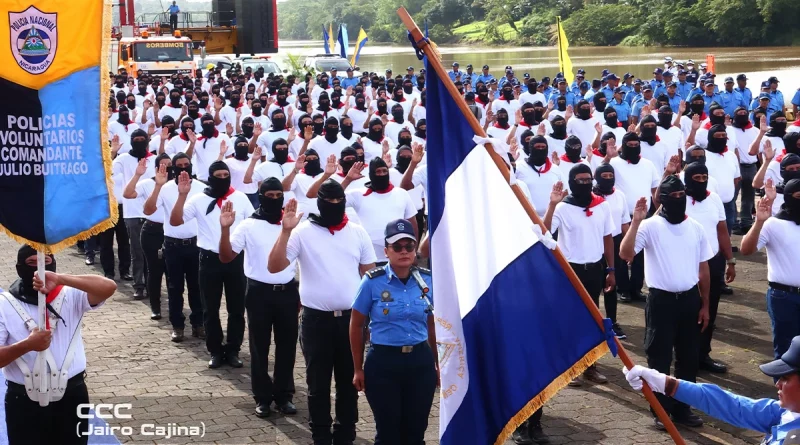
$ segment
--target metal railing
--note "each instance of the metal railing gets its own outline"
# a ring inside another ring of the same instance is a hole
[[[220,11],[216,12],[200,11],[193,11],[191,12],[180,12],[178,15],[178,28],[216,27],[221,26],[220,15],[232,16],[235,11]],[[136,23],[141,26],[155,27],[159,26],[169,28],[170,15],[167,11],[160,13],[145,13],[136,18]]]

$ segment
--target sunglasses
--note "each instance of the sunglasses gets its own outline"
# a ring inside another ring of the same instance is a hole
[[[407,252],[414,252],[416,249],[416,243],[412,242],[408,242],[410,243],[395,243],[390,246],[394,252],[399,253],[403,251],[404,250]]]

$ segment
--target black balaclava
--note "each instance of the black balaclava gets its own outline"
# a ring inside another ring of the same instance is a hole
[[[323,171],[321,167],[319,156],[317,152],[313,149],[308,149],[305,153],[306,156],[317,156],[318,159],[314,160],[306,160],[305,166],[303,170],[305,174],[313,177],[317,175]]]
[[[312,124],[313,132],[314,136],[318,136],[323,135],[325,128],[325,123],[323,115],[317,114],[312,117]]]
[[[628,132],[623,136],[619,156],[622,159],[633,164],[638,164],[641,157],[641,147],[639,138],[637,134],[632,132]],[[626,144],[629,142],[636,142],[636,147],[630,147]]]
[[[355,99],[356,104],[355,108],[358,110],[363,111],[367,111],[365,106],[366,102],[366,99],[364,95],[359,93],[360,94],[356,94]]]
[[[172,158],[172,167],[171,167],[176,184],[179,179],[180,174],[185,171],[188,176],[192,177],[192,169],[191,158],[181,151]],[[189,160],[190,162],[188,166],[184,168],[177,167],[177,162],[184,158]]]
[[[724,125],[713,125],[708,132],[708,142],[707,149],[713,153],[722,154],[725,152],[727,144],[727,137],[726,130]],[[725,134],[726,138],[715,138],[714,135],[718,133],[722,133]]]
[[[272,224],[279,224],[283,215],[283,207],[284,199],[282,195],[280,198],[269,198],[264,195],[269,191],[279,191],[283,192],[283,187],[281,181],[273,176],[263,181],[259,187],[258,193],[259,207],[251,216],[252,218],[264,220]]]
[[[326,140],[330,143],[334,143],[338,140],[339,126],[338,120],[334,117],[329,117],[325,122],[325,129],[324,136]]]
[[[243,136],[240,136],[235,139],[234,146],[234,152],[235,150],[234,158],[241,161],[245,161],[249,160],[249,144],[247,138]]]
[[[383,122],[379,119],[375,118],[370,121],[368,128],[367,138],[375,142],[381,142],[383,135]]]
[[[571,168],[568,177],[568,182],[570,190],[570,194],[564,199],[564,202],[573,205],[584,208],[588,208],[592,201],[592,182],[590,178],[588,183],[578,183],[576,177],[578,174],[587,173],[591,176],[591,168],[585,164],[577,164]]]
[[[411,146],[413,139],[410,131],[406,128],[402,128],[398,133],[398,144],[397,149],[401,146]]]
[[[353,125],[352,121],[348,124],[341,123],[340,126],[340,130],[341,134],[345,139],[349,140],[352,138],[353,134]],[[343,117],[342,122],[345,121]]]
[[[337,109],[341,108],[342,103],[341,102],[341,98],[342,96],[340,92],[334,91],[331,95],[331,102],[332,108]]]
[[[501,95],[501,99],[508,101],[514,100],[513,89],[511,86],[507,84],[502,88]]]
[[[552,128],[552,132],[550,135],[553,139],[562,140],[566,139],[566,120],[561,116],[557,116],[552,120],[551,124]]]
[[[599,112],[603,112],[606,108],[607,103],[607,99],[604,92],[597,92],[592,98],[595,108]]]
[[[272,124],[271,131],[274,132],[285,130],[286,126],[286,120],[285,113],[280,109],[275,109],[272,114],[271,120]],[[276,117],[279,115],[283,115],[283,117]]]
[[[276,94],[276,104],[280,107],[282,108],[288,106],[289,104],[287,101],[287,94],[283,91],[278,91]]]
[[[387,102],[385,98],[380,97],[376,100],[377,106],[377,115],[380,116],[389,115],[387,106],[388,108]]]
[[[578,137],[573,135],[568,137],[565,141],[564,147],[565,149],[565,154],[568,160],[573,163],[577,163],[581,161],[582,143]]]
[[[339,165],[341,166],[343,175],[347,175],[354,164],[354,163],[358,161],[358,154],[355,148],[348,146],[343,149],[340,154]],[[356,159],[350,160],[345,160],[345,158],[351,156]]]
[[[126,107],[130,110],[132,110],[136,108],[136,98],[131,95],[130,94],[130,98],[126,99],[126,103],[125,101]]]
[[[383,159],[376,157],[369,162],[369,176],[370,182],[367,187],[375,191],[380,192],[385,191],[390,185],[390,177],[388,174],[383,176],[378,176],[376,172],[378,168],[388,167]]]
[[[692,198],[693,200],[702,202],[708,195],[708,181],[699,182],[693,179],[693,175],[700,174],[708,175],[708,169],[704,163],[696,162],[692,162],[687,165],[684,170],[684,179],[686,195]]]
[[[712,125],[723,125],[725,121],[724,110],[718,103],[714,102],[709,107],[709,120]],[[723,110],[722,116],[718,116],[713,112],[716,110]]]
[[[156,157],[155,162],[154,168],[156,173],[158,172],[162,161],[166,159],[172,161],[169,155],[165,153],[162,153]],[[174,179],[174,172],[171,166],[166,168],[167,178],[169,180]],[[151,179],[155,180],[155,176]]]
[[[591,119],[591,108],[583,108],[584,105],[589,106],[589,102],[585,100],[580,100],[577,105],[576,111],[576,115],[579,119],[586,120]]]
[[[161,109],[162,108],[166,105],[166,96],[164,93],[160,92],[156,94],[156,101]]]
[[[664,105],[658,109],[658,126],[659,126],[667,130],[672,126],[673,114],[672,109],[668,106]]]
[[[778,122],[777,119],[780,118],[785,118],[785,114],[781,111],[774,111],[769,119],[770,130],[764,135],[774,137],[783,137],[786,133],[787,122]]]
[[[521,133],[520,138],[520,146],[522,147],[523,151],[526,155],[526,156],[530,156],[530,150],[529,143],[531,139],[535,134],[529,129],[527,129]]]
[[[148,133],[141,129],[137,129],[132,132],[130,141],[131,147],[129,154],[135,158],[140,160],[146,157],[148,153],[149,139]],[[144,138],[144,141],[134,141],[138,138]]]
[[[123,105],[120,105],[118,109],[118,117],[117,122],[127,127],[131,122],[130,120],[129,111],[127,107]]]
[[[395,169],[404,174],[410,164],[413,153],[412,149],[408,146],[403,145],[399,147],[397,151]],[[407,152],[408,156],[404,156]]]
[[[300,107],[299,107],[301,111],[306,112],[308,107],[308,105],[310,102],[310,97],[305,93],[301,93],[297,95],[300,103]]]
[[[252,116],[259,117],[262,115],[263,111],[263,107],[260,101],[255,100],[251,102],[251,112]]]
[[[241,97],[240,93],[236,92],[232,92],[230,95],[229,100],[229,104],[232,108],[236,108],[240,105]]]
[[[181,105],[181,94],[180,90],[176,89],[173,89],[170,93],[170,105],[174,108],[179,108]]]
[[[505,129],[508,128],[509,117],[508,113],[505,109],[501,108],[501,110],[500,108],[496,114],[496,116],[497,124],[501,127]]]
[[[230,175],[226,178],[217,178],[213,173],[219,170],[225,170],[230,172],[228,165],[222,161],[214,161],[209,168],[209,174],[207,182],[208,186],[204,191],[205,194],[213,198],[221,198],[229,191],[231,182]],[[215,204],[212,200],[212,205]],[[214,208],[211,206],[210,210]]]
[[[346,199],[344,191],[341,185],[333,179],[328,179],[320,186],[318,194],[317,203],[320,212],[319,215],[313,214],[309,215],[309,220],[314,223],[323,227],[331,227],[341,224],[345,215],[346,203]],[[336,204],[326,201],[326,199],[341,199],[341,202]]]
[[[796,171],[787,170],[789,166],[800,164],[800,156],[794,153],[789,153],[780,161],[780,173],[782,180],[776,187],[776,191],[779,193],[783,193],[783,188],[785,184],[794,179],[800,179],[800,170]]]
[[[686,113],[687,116],[692,117],[694,114],[699,116],[703,114],[705,108],[705,104],[701,94],[696,94],[692,96]]]
[[[556,100],[556,104],[557,110],[562,112],[566,111],[567,104],[566,103],[566,97],[564,96],[558,96]]]
[[[416,136],[421,139],[426,140],[427,138],[427,134],[426,132],[427,128],[426,119],[419,119],[417,122],[415,129],[415,136]]]
[[[190,129],[194,132],[194,122],[192,118],[188,117],[184,117],[181,121],[180,134],[181,132],[183,140],[188,140],[188,136],[187,134]]]
[[[16,267],[17,273],[19,278],[10,286],[9,291],[13,296],[22,301],[35,306],[38,306],[38,293],[33,286],[33,281],[34,275],[38,270],[37,266],[30,266],[25,263],[29,257],[37,255],[37,251],[33,248],[27,245],[23,245],[18,251]],[[56,263],[54,255],[48,255],[52,258],[52,263],[44,267],[46,271],[56,272]]]
[[[527,151],[530,154],[526,161],[529,165],[535,169],[543,166],[547,163],[548,155],[547,141],[544,136],[536,135],[529,140]],[[534,145],[538,143],[546,146],[542,149],[536,149]]]
[[[208,138],[214,137],[216,129],[215,130],[214,119],[210,114],[206,113],[201,118],[201,135],[206,139],[210,139]]]
[[[404,123],[404,110],[402,106],[398,104],[397,104],[392,107],[391,111],[392,117],[394,121],[400,124]]]
[[[742,129],[747,128],[750,122],[746,107],[740,106],[735,109],[734,114],[732,117],[732,125],[737,128]],[[739,114],[740,111],[744,111],[744,114]]]
[[[679,224],[686,219],[686,200],[684,195],[678,198],[670,197],[670,193],[677,192],[685,192],[684,185],[677,176],[669,175],[661,181],[659,192],[659,198],[662,206],[658,216],[664,217],[670,224]]]
[[[617,128],[620,124],[618,120],[618,116],[616,111],[613,106],[608,106],[603,112],[606,125],[612,129]]]
[[[279,163],[277,164],[282,165],[288,161],[288,143],[284,138],[279,138],[274,140],[272,144],[272,149],[273,157],[272,162]],[[285,146],[286,148],[282,149],[278,149],[277,146]]]
[[[199,104],[193,101],[187,105],[187,114],[190,118],[195,119],[199,118],[200,117],[199,112]]]
[[[609,164],[600,164],[595,171],[594,177],[596,185],[593,189],[594,193],[600,196],[607,196],[614,193],[615,179],[615,172],[613,167]],[[602,173],[610,173],[612,174],[612,178],[608,179],[602,177]]]
[[[397,102],[401,102],[405,100],[403,93],[402,86],[396,86],[393,92],[392,99]]]
[[[793,194],[800,191],[800,179],[792,179],[785,184],[783,188],[784,202],[779,211],[775,216],[780,219],[794,222],[796,224],[800,225],[800,198],[794,198]]]
[[[538,124],[535,114],[534,107],[531,103],[526,103],[521,106],[521,111],[523,122],[529,127]]]
[[[206,94],[204,94],[200,96],[198,103],[198,107],[201,109],[205,110],[209,103],[209,96]]]
[[[544,116],[545,110],[544,105],[539,101],[537,101],[533,103],[534,111],[534,115],[536,123],[540,123],[544,120]]]
[[[166,114],[161,120],[162,128],[168,128],[168,139],[178,135],[178,133],[175,127],[175,121],[173,117]]]
[[[705,164],[706,156],[705,149],[696,145],[687,148],[686,150],[684,162],[685,166],[694,162]]]
[[[655,118],[651,115],[647,115],[641,120],[640,127],[641,133],[640,137],[640,141],[644,141],[651,145],[655,145],[657,137],[657,123]],[[645,124],[655,124],[651,127],[645,127]]]
[[[318,105],[317,109],[324,112],[327,112],[331,110],[330,105],[330,99],[327,93],[325,92],[324,92],[319,95],[318,101]]]
[[[793,133],[788,133],[783,137],[784,145],[786,153],[792,153],[800,155],[800,147],[797,145],[800,144],[800,132],[791,132]]]
[[[241,120],[241,126],[242,134],[248,139],[252,138],[254,134],[254,127],[255,123],[252,117],[249,116]]]

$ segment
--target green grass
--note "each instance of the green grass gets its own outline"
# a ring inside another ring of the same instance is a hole
[[[479,41],[483,40],[487,24],[485,21],[478,21],[455,28],[452,30],[453,34],[461,38],[465,41]],[[516,32],[509,24],[504,24],[498,27],[498,31],[503,35],[506,40],[510,40],[516,38]],[[522,27],[522,21],[518,21],[514,23],[517,28]]]

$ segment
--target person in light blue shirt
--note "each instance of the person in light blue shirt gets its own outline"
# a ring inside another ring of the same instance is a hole
[[[352,87],[353,88],[359,84],[359,79],[353,76],[354,73],[352,68],[348,67],[346,71],[346,77],[340,79],[340,83],[341,87],[346,90],[347,88]],[[415,82],[416,78],[413,78],[412,82]]]
[[[746,107],[749,103],[745,103],[741,94],[734,90],[734,78],[729,76],[725,80],[725,87],[719,94],[721,102],[720,103],[725,111],[725,114],[732,117],[735,113],[736,108],[740,106]]]
[[[569,88],[574,94],[579,95],[580,85],[585,79],[585,70],[581,69],[578,69],[575,78]]]
[[[414,73],[414,67],[410,65],[407,69],[407,73],[405,77],[411,80],[412,84],[415,88],[418,86],[417,80],[417,76]]]
[[[414,266],[417,249],[417,239],[409,220],[399,219],[388,223],[385,230],[385,252],[389,264],[372,269],[364,275],[352,305],[349,333],[354,369],[353,383],[358,391],[364,391],[375,418],[376,428],[375,443],[395,443],[399,437],[405,437],[406,443],[423,443],[438,378],[438,370],[433,309],[432,277],[430,271]],[[364,327],[369,319],[371,344],[364,361]]]
[[[623,94],[622,87],[617,87],[614,91],[612,99],[608,102],[608,107],[613,107],[617,113],[617,117],[618,121],[623,123],[623,125],[626,125],[629,119],[632,110],[630,106],[623,98]]]
[[[485,64],[482,68],[482,73],[474,78],[473,88],[475,88],[478,81],[482,82],[487,85],[492,80],[496,80],[494,76],[489,73],[489,66]]]
[[[753,98],[753,94],[751,90],[747,86],[747,81],[748,79],[745,74],[739,74],[736,78],[737,86],[734,90],[738,92],[742,95],[743,102],[745,107],[746,107],[752,102]]]
[[[542,87],[542,92],[548,100],[555,90],[550,84],[551,80],[550,77],[546,76],[542,78],[540,84]]]
[[[678,85],[677,82],[670,82],[667,86],[667,91],[665,96],[668,98],[669,106],[674,113],[679,113],[680,103],[686,99],[682,97],[677,93],[677,89]]]
[[[625,94],[624,99],[626,103],[631,106],[636,100],[642,97],[642,89],[643,81],[637,78],[633,83],[632,89]]]
[[[795,119],[800,119],[800,116],[798,116],[798,108],[800,108],[800,87],[795,93],[791,102],[793,106],[793,114],[795,117]]]
[[[770,102],[768,112],[770,115],[776,111],[780,111],[785,112],[785,106],[784,97],[782,93],[777,89],[779,82],[777,78],[773,76],[768,79],[769,86]]]
[[[588,90],[584,95],[584,99],[591,102],[591,98],[598,92],[599,92],[602,86],[602,81],[599,79],[593,79],[592,82],[591,89]]]
[[[579,84],[578,85],[578,89],[577,93],[573,92],[577,101],[578,100],[586,99],[586,95],[590,88],[589,84],[587,81],[583,81]]]
[[[687,79],[688,72],[685,70],[680,70],[678,73],[678,79],[677,83],[676,92],[679,96],[685,99],[691,97],[691,92],[694,87]]]
[[[664,71],[660,68],[656,68],[653,72],[654,78],[649,81],[650,86],[653,90],[653,94],[656,96],[666,92],[666,86],[664,82]]]
[[[623,77],[623,83],[619,86],[622,90],[623,94],[623,98],[629,91],[633,91],[633,87],[632,83],[634,79],[634,76],[630,73],[625,73]]]
[[[649,84],[645,84],[642,89],[642,96],[638,98],[634,102],[632,106],[631,116],[628,123],[637,123],[641,118],[641,113],[642,109],[645,105],[649,105],[653,97],[653,89]]]
[[[167,11],[169,14],[170,27],[173,32],[177,29],[178,23],[178,15],[180,12],[180,8],[177,6],[176,1],[172,1],[172,5],[169,6]]]
[[[669,85],[673,80],[673,73],[670,71],[665,71],[662,76],[663,80],[662,84],[654,87],[654,95],[666,94],[667,89],[667,85]]]
[[[710,81],[707,80],[704,86],[705,91],[702,95],[705,104],[704,107],[704,112],[709,115],[709,108],[712,103],[716,102],[721,105],[722,100],[719,94],[715,93],[714,90],[715,85]]]
[[[776,380],[775,386],[778,390],[778,400],[770,399],[752,399],[735,394],[712,384],[700,384],[674,378],[648,368],[636,365],[630,370],[623,368],[626,379],[634,390],[641,390],[645,382],[656,393],[663,394],[693,407],[713,417],[735,426],[760,432],[766,435],[761,444],[772,445],[780,445],[797,444],[796,438],[788,439],[797,434],[796,430],[800,427],[800,335],[793,338],[789,349],[779,359],[758,366],[764,374]]]
[[[751,111],[757,107],[761,106],[760,102],[761,98],[766,94],[766,96],[769,100],[769,83],[765,81],[761,84],[760,93],[755,96],[750,104],[750,109]],[[768,104],[763,107],[766,111]]]
[[[452,70],[448,71],[448,75],[451,80],[451,81],[455,82],[457,80],[462,80],[464,73],[459,70],[459,63],[455,61],[452,65]]]
[[[600,92],[603,92],[607,98],[611,98],[614,93],[614,89],[616,88],[619,81],[619,77],[612,73],[605,77],[606,83],[600,90]]]
[[[575,106],[578,100],[572,92],[568,90],[566,80],[563,78],[558,78],[557,81],[558,90],[553,91],[548,100],[555,107],[558,97],[563,96],[565,97],[567,106]]]

